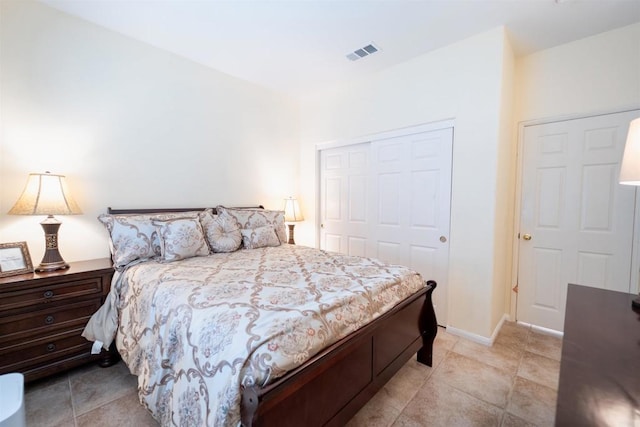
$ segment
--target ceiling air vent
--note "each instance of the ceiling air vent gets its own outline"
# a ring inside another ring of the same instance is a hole
[[[361,48],[357,49],[353,52],[348,53],[346,56],[348,60],[355,61],[378,52],[380,48],[371,43]]]

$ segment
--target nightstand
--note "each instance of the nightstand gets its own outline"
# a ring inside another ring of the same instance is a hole
[[[25,376],[25,381],[30,381],[75,367],[93,360],[99,360],[101,355],[90,355],[91,343],[80,335],[91,315],[97,311],[103,302],[109,290],[113,271],[111,258],[70,263],[70,268],[47,273],[29,274],[0,278],[0,374],[11,372],[22,372]]]

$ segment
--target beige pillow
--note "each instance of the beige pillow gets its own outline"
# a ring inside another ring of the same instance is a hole
[[[155,247],[159,250],[159,246],[157,242],[156,230],[149,215],[111,215],[103,214],[97,218],[107,229],[110,235],[110,245],[114,266],[119,269],[138,259],[146,260],[156,256]]]
[[[242,237],[239,226],[236,219],[227,213],[222,213],[216,216],[211,209],[207,209],[199,215],[201,223],[204,229],[209,246],[213,252],[233,252],[240,248],[242,244]]]
[[[102,214],[97,218],[108,230],[110,237],[110,247],[115,269],[121,269],[131,262],[139,259],[145,260],[160,256],[161,250],[156,229],[152,220],[162,220],[176,218],[196,218],[199,212],[190,212],[147,214]]]
[[[228,213],[236,219],[241,229],[253,229],[267,225],[273,226],[280,243],[287,243],[287,238],[284,217],[284,211],[267,210],[256,208],[249,208],[245,209],[237,208],[226,208],[223,206],[216,207],[218,215]]]
[[[268,225],[250,229],[241,229],[242,239],[245,249],[254,249],[264,247],[272,247],[279,246],[280,242],[273,227]]]
[[[197,256],[204,256],[209,255],[209,248],[206,242],[201,224],[197,218],[179,218],[178,219],[160,220],[154,220],[153,223],[156,226],[160,243],[161,253],[160,262],[170,262]]]

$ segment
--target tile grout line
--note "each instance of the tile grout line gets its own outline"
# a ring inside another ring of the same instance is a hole
[[[399,413],[387,427],[391,427],[398,421],[409,404],[415,397],[424,386],[432,379],[435,372],[439,366],[441,366],[452,351],[453,347],[460,341],[456,338],[456,342],[452,345],[450,349],[445,349],[443,356],[438,363],[434,363],[433,352],[432,350],[432,364],[431,369],[428,376],[427,376],[411,398],[405,403]],[[438,334],[442,333],[446,333],[446,329],[443,331],[438,331]],[[435,346],[435,340],[434,342],[434,348]]]
[[[108,399],[99,405],[94,407],[90,407],[90,409],[86,410],[83,412],[79,414],[77,414],[78,417],[83,416],[101,408],[114,402],[126,396],[128,392],[124,392],[121,396],[117,394],[109,399]],[[98,369],[110,369],[114,367],[118,363],[117,361],[114,365],[107,368],[103,368],[101,367]],[[137,394],[137,388],[135,391],[136,391]],[[75,408],[74,411],[75,413]]]
[[[494,403],[479,397],[476,397],[461,389],[451,384],[448,385],[469,396],[502,410],[504,413],[509,402],[510,396],[511,390],[512,392],[515,376],[513,373],[511,384],[512,383],[506,400],[505,407],[502,408]],[[484,365],[489,368],[497,370],[508,374],[508,371],[496,366],[489,364],[485,362],[484,357],[482,357],[483,360],[476,359],[466,354],[456,352],[454,349],[456,345],[461,341],[460,340],[451,348],[450,352],[455,354],[460,357],[465,358]],[[520,363],[522,356],[522,354],[518,362],[518,368]],[[517,374],[517,367],[516,372]]]
[[[507,396],[507,404],[506,404],[503,412],[502,421],[500,425],[503,425],[505,416],[508,412],[509,405],[513,396],[516,381],[518,377],[518,373],[526,350],[523,351],[519,358],[518,364],[512,378],[511,385],[509,392]]]
[[[509,402],[508,398],[504,409],[500,407],[495,404],[484,399],[473,395],[466,391],[461,389],[455,385],[450,383],[444,378],[441,378],[448,386],[457,391],[465,395],[474,400],[482,402],[487,405],[491,406],[499,410],[502,410],[502,415],[500,416],[498,425],[501,425],[504,413]],[[474,359],[470,357],[463,354],[458,353],[454,351],[454,347],[460,342],[459,338],[453,346],[448,350],[447,349],[446,355],[439,364],[439,366],[444,364],[449,355],[454,354],[461,357],[483,364],[490,368],[497,369],[502,371],[501,369],[491,365],[489,365],[482,361]],[[431,379],[435,373],[435,371],[433,371],[428,379]]]
[[[72,412],[74,427],[77,427],[76,412],[74,401],[73,391],[71,383],[71,376],[68,372],[67,375],[67,382],[69,390],[69,396],[70,396]]]
[[[445,350],[445,353],[439,363],[433,363],[433,353],[432,356],[432,365],[431,370],[429,374],[422,383],[420,387],[416,389],[416,391],[412,397],[412,398],[407,401],[402,408],[397,416],[389,426],[390,427],[394,425],[402,415],[404,411],[419,392],[432,378],[435,371],[444,361],[448,356],[451,350]],[[413,419],[410,416],[409,419]]]
[[[508,410],[509,405],[511,402],[515,388],[515,384],[517,380],[519,371],[526,353],[531,332],[531,328],[530,325],[527,329],[527,333],[524,342],[523,350],[519,358],[518,363],[513,378],[511,388],[509,392],[507,400],[507,404],[503,413],[502,420],[500,425],[502,426],[507,413],[509,413]]]

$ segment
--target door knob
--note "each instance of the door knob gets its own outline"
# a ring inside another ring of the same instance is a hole
[[[524,240],[528,241],[532,239],[532,236],[529,234],[524,234],[523,237]]]

